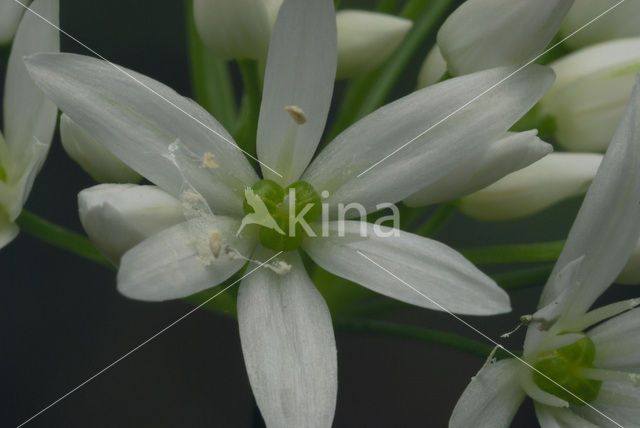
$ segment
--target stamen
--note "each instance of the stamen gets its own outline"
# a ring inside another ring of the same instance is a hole
[[[307,122],[307,118],[304,112],[299,106],[293,105],[289,105],[284,108],[291,116],[295,122],[299,125],[301,125]]]
[[[203,157],[203,162],[202,166],[207,168],[214,169],[219,168],[219,164],[215,161],[215,155],[209,152],[206,152]]]
[[[578,318],[560,323],[563,330],[576,331],[582,331],[595,324],[629,310],[632,309],[640,304],[640,298],[635,298],[604,306],[589,312]]]
[[[215,258],[218,258],[223,245],[223,239],[222,235],[219,230],[214,228],[209,236],[209,247]]]
[[[582,368],[579,373],[582,376],[590,379],[603,381],[624,382],[629,382],[636,386],[640,385],[640,374],[595,368]]]

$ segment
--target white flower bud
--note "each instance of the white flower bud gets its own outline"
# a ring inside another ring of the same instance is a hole
[[[563,37],[572,36],[564,42],[570,47],[575,49],[617,38],[640,37],[640,2],[636,0],[628,0],[620,3],[620,0],[576,0],[573,5],[562,25],[560,30]],[[582,28],[587,23],[595,19],[598,18],[587,26]]]
[[[67,154],[85,170],[90,175],[97,181],[103,183],[132,183],[139,182],[142,177],[137,173],[122,162],[67,116],[68,115],[62,114],[60,124],[60,129],[62,144]]]
[[[418,88],[423,88],[438,82],[447,72],[447,63],[443,57],[439,47],[436,44],[429,53],[423,63],[420,70],[418,78]]]
[[[599,154],[583,153],[552,153],[532,165],[508,175],[495,183],[477,192],[462,198],[460,202],[460,208],[465,214],[481,220],[494,221],[508,220],[526,216],[540,211],[556,203],[566,199],[584,194],[595,176],[603,156]]]
[[[143,186],[128,184],[102,184],[81,191],[78,196],[79,213],[81,222],[90,239],[99,251],[109,260],[115,264],[119,262],[121,256],[128,250],[152,235],[171,226],[184,221],[183,209],[180,201],[154,186]]]
[[[524,64],[542,52],[556,34],[574,0],[546,0],[542,1],[522,0],[467,0],[451,14],[439,30],[437,38],[443,57],[447,60],[449,72],[453,75],[469,74],[476,71],[502,66],[516,66]]]
[[[526,167],[537,161],[552,151],[552,146],[540,140],[535,129],[527,132],[511,133],[490,145],[480,159],[473,159],[442,178],[405,199],[404,203],[409,206],[420,206],[453,200],[488,186],[510,173]]]
[[[25,8],[13,0],[4,0],[0,2],[0,45],[4,45],[11,41],[18,27],[21,18],[25,10]],[[32,0],[21,0],[21,3],[28,7]]]
[[[413,25],[412,21],[394,16],[367,11],[349,10],[343,10],[336,13],[338,53],[338,65],[337,78],[346,78],[372,71],[386,60],[397,48]]]
[[[282,0],[194,0],[194,15],[196,27],[200,36],[207,47],[213,54],[226,59],[261,59],[266,58],[272,28]]]
[[[631,255],[630,258],[618,277],[616,282],[621,284],[634,285],[640,284],[640,241],[639,241]]]
[[[635,81],[635,74],[640,72],[640,37],[613,41],[592,46],[578,51],[550,64],[558,77],[550,90],[540,101],[540,112],[542,116],[548,115],[554,118],[556,127],[555,134],[558,143],[569,150],[576,151],[604,151],[611,140],[625,108]]]

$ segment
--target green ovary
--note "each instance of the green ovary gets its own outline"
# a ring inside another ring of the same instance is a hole
[[[290,218],[292,213],[297,216],[306,210],[302,217],[305,222],[309,224],[319,218],[321,214],[321,205],[320,198],[315,190],[309,183],[302,181],[295,182],[284,189],[273,180],[262,180],[252,186],[252,190],[264,203],[270,215],[280,227],[284,234],[267,227],[259,226],[259,238],[264,247],[277,251],[288,251],[298,249],[307,235],[300,223],[295,221],[294,231],[290,231]],[[245,214],[254,213],[253,209],[245,199],[243,206]],[[291,207],[291,200],[290,195],[295,195],[295,204]]]
[[[533,372],[534,382],[544,391],[554,395],[572,404],[583,405],[593,401],[598,395],[602,382],[583,377],[580,372],[582,369],[593,368],[593,363],[595,356],[595,346],[592,340],[586,336],[570,345],[540,354],[535,359],[534,368],[554,381],[553,382],[537,372]]]

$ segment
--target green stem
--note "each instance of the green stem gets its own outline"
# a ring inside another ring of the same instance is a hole
[[[435,31],[452,4],[454,0],[429,0],[428,5],[424,5],[425,1],[420,0],[423,6],[418,17],[403,43],[383,67],[368,75],[359,78],[353,79],[344,96],[339,116],[329,133],[328,142],[354,122],[375,110],[383,104],[409,62],[416,52],[423,47],[428,36]],[[412,5],[409,10],[415,10]]]
[[[234,137],[241,148],[254,156],[256,152],[256,143],[257,129],[261,97],[260,93],[259,80],[258,65],[256,61],[237,61],[243,81],[244,89],[240,113],[234,128]]]
[[[484,247],[468,249],[459,251],[474,264],[481,265],[508,264],[515,263],[526,263],[555,262],[561,253],[565,240],[556,241],[530,244],[522,244]]]
[[[71,252],[82,257],[95,262],[109,268],[113,269],[113,265],[102,256],[95,248],[88,239],[76,233],[54,224],[27,211],[23,210],[16,222],[22,231],[43,241]]]
[[[187,21],[191,79],[196,100],[227,129],[231,130],[236,118],[236,105],[231,78],[227,62],[209,53],[197,33],[193,16],[193,0],[187,0]]]
[[[544,284],[547,280],[553,268],[553,264],[545,264],[547,265],[504,273],[491,275],[491,276],[498,284],[502,288],[508,291],[510,291],[527,288]]]
[[[443,203],[437,207],[433,214],[428,218],[426,222],[419,227],[415,232],[416,234],[427,237],[432,237],[444,226],[456,210],[456,205],[448,203]]]
[[[422,342],[444,346],[453,349],[464,352],[471,355],[483,358],[487,358],[493,350],[495,346],[480,342],[455,334],[442,331],[411,326],[401,325],[389,322],[360,319],[341,319],[339,318],[334,320],[334,325],[337,332],[376,335],[415,340]],[[506,351],[499,349],[494,356],[498,359],[506,358],[510,356]],[[520,351],[513,354],[519,355]]]

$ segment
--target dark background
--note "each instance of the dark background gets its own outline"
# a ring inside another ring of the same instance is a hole
[[[23,234],[0,253],[0,426],[18,425],[190,310],[191,306],[183,302],[143,303],[126,299],[115,291],[115,273]],[[202,310],[197,312],[81,388],[28,424],[35,427],[132,427],[137,426],[242,427],[259,426],[243,363],[236,322],[228,318]],[[434,345],[390,338],[337,334],[340,386],[334,427],[444,427],[461,392],[482,364],[481,359]],[[186,95],[191,95],[186,47],[184,5],[181,0],[107,1],[61,0],[61,27],[110,60],[157,79]],[[481,244],[529,242],[564,238],[580,202],[574,199],[524,221],[484,225],[457,214],[437,238],[457,248]],[[54,222],[80,232],[75,195],[93,183],[90,177],[65,156],[56,133],[50,154],[25,208]],[[533,312],[541,287],[512,293],[513,314],[488,318],[466,317],[469,322],[494,338],[516,326],[519,315]],[[446,314],[417,309],[387,318],[414,325],[456,332],[481,341],[474,333]],[[527,400],[512,426],[522,427],[537,426],[531,403]],[[396,97],[413,89],[421,58],[416,58],[413,68],[394,93]],[[62,51],[89,54],[79,46],[62,36]],[[619,287],[609,292],[609,298],[622,298],[633,293],[631,288]],[[522,347],[522,330],[506,343],[516,349]],[[362,7],[372,7],[366,2],[359,2]],[[345,0],[343,6],[356,4]],[[4,81],[4,65],[0,75]]]

